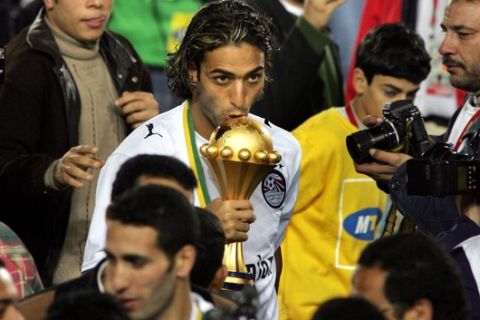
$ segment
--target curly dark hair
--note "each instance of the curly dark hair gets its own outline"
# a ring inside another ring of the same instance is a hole
[[[430,301],[434,310],[434,320],[464,320],[468,310],[462,281],[455,262],[448,252],[437,242],[429,236],[418,233],[405,233],[394,235],[374,241],[368,245],[362,253],[358,262],[360,266],[369,268],[376,267],[388,273],[384,285],[384,295],[395,308],[396,315],[399,319],[403,319],[403,314],[420,299],[426,299]]]
[[[362,69],[366,77],[369,84],[370,84],[374,76],[378,74],[407,80],[413,83],[417,84],[424,80],[428,75],[430,71],[430,62],[431,58],[426,50],[423,39],[414,31],[400,23],[387,23],[378,26],[367,33],[365,37],[358,48],[356,58],[356,67]]]
[[[238,45],[244,42],[259,48],[264,53],[266,78],[268,82],[273,51],[277,48],[272,37],[272,24],[271,19],[261,14],[246,3],[236,0],[222,0],[212,2],[204,6],[193,18],[188,27],[184,37],[175,53],[169,54],[166,69],[169,87],[181,98],[188,99],[192,97],[192,91],[191,82],[188,76],[188,67],[193,65],[199,70],[206,53],[226,45]]]

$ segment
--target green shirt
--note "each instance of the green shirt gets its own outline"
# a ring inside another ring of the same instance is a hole
[[[108,26],[109,29],[124,36],[131,42],[146,65],[150,66],[163,68],[166,63],[167,53],[174,51],[177,45],[182,38],[189,23],[193,16],[198,10],[202,4],[200,0],[116,0]]]

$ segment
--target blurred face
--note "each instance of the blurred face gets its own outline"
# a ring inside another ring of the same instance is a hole
[[[143,175],[138,179],[137,186],[151,185],[150,184],[165,186],[172,188],[180,192],[185,195],[192,205],[194,202],[194,197],[193,190],[190,190],[186,189],[177,182],[175,180],[166,178],[157,177],[153,176]]]
[[[106,291],[117,297],[126,309],[132,319],[150,319],[162,315],[169,307],[173,299],[176,288],[176,277],[172,260],[167,257],[164,252],[156,247],[157,232],[153,227],[127,225],[111,220],[107,220],[107,239],[106,244],[107,262],[105,284]]]
[[[396,320],[392,305],[386,298],[383,293],[385,278],[386,280],[387,273],[376,267],[370,268],[359,266],[354,273],[352,282],[352,295],[364,298],[374,304],[384,315],[388,320]]]
[[[51,24],[75,39],[82,42],[93,42],[98,40],[102,35],[111,12],[113,0],[44,0],[47,11],[47,19]]]
[[[24,320],[24,317],[20,313],[16,305],[17,295],[16,288],[14,284],[8,271],[4,268],[0,268],[0,320]]]
[[[356,67],[354,77],[354,85],[356,92],[356,97],[353,102],[356,114],[362,120],[368,115],[372,115],[378,117],[383,117],[383,108],[385,104],[398,100],[409,99],[413,100],[420,86],[419,84],[415,84],[407,80],[383,75],[374,75],[370,84],[369,84],[362,70],[357,68]]]
[[[248,115],[250,108],[262,92],[265,81],[265,70],[264,53],[258,48],[246,43],[238,45],[227,45],[206,53],[198,71],[194,65],[190,67],[189,74],[193,84],[192,111],[193,118],[197,132],[205,138],[209,138],[211,132],[221,123],[228,118]]]
[[[445,33],[445,37],[439,48],[439,52],[443,57],[443,62],[449,72],[451,84],[456,87],[465,90],[474,92],[480,90],[480,55],[478,54],[480,50],[480,2],[469,2],[462,0],[450,1],[448,6],[445,9],[443,20],[441,27]]]

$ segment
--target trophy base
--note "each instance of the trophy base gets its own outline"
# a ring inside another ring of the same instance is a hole
[[[243,289],[245,285],[253,286],[253,278],[251,274],[242,272],[236,272],[228,271],[228,273],[227,277],[224,282],[224,284],[222,290],[237,291],[239,291]]]

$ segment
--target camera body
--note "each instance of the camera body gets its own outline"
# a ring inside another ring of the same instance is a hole
[[[399,100],[385,105],[383,111],[384,121],[376,126],[351,134],[346,138],[347,148],[352,159],[357,163],[371,162],[373,160],[369,154],[369,149],[374,148],[396,152],[402,151],[418,158],[432,146],[431,141],[426,131],[421,113],[411,100]]]
[[[412,159],[407,161],[407,193],[410,195],[428,195],[442,197],[450,195],[469,194],[480,194],[480,160],[477,155],[470,155],[459,153],[452,149],[447,144],[441,143],[437,143],[420,159]],[[476,145],[475,139],[471,141]]]

